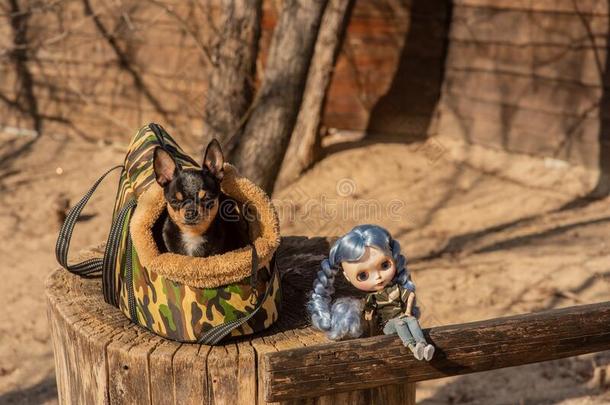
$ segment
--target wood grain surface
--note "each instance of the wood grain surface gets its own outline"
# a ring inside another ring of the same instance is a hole
[[[305,302],[321,260],[328,253],[329,240],[322,238],[288,237],[283,239],[277,258],[282,277],[283,293],[282,311],[278,322],[266,332],[249,337],[229,341],[222,345],[213,347],[194,344],[183,344],[165,340],[133,324],[117,309],[103,302],[100,278],[81,278],[61,269],[54,272],[47,281],[48,312],[54,349],[59,400],[60,404],[208,404],[247,405],[266,404],[262,380],[267,377],[260,366],[265,354],[323,344],[328,341],[325,337],[309,328],[305,308]],[[366,404],[378,401],[389,404],[411,404],[405,399],[414,399],[414,385],[406,383],[319,396],[306,395],[307,399],[292,399],[273,403],[284,404]],[[355,293],[341,280],[338,284],[338,296]],[[101,254],[99,249],[84,256],[89,257]]]

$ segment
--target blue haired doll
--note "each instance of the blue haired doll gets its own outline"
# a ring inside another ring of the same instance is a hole
[[[337,240],[331,248],[328,259],[324,259],[314,282],[314,286],[308,306],[314,328],[326,332],[330,339],[337,340],[347,337],[359,337],[362,333],[361,315],[364,310],[365,319],[370,320],[375,316],[380,323],[385,334],[398,334],[404,345],[410,349],[416,359],[429,361],[433,356],[435,349],[433,345],[427,343],[418,322],[419,312],[415,299],[415,287],[406,268],[406,257],[401,254],[399,242],[393,239],[387,230],[375,225],[359,225]],[[364,301],[356,298],[340,298],[332,302],[335,276],[340,270],[352,285],[360,290],[368,292]]]

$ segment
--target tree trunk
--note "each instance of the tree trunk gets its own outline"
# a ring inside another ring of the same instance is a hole
[[[610,46],[610,23],[606,28],[606,47],[607,49],[603,69],[600,69],[600,76],[599,80],[602,86],[602,94],[599,107],[599,117],[600,125],[598,138],[599,144],[598,163],[599,171],[599,175],[597,183],[595,187],[590,193],[588,197],[591,199],[599,199],[607,197],[610,193],[610,126],[607,120],[603,118],[604,112],[610,110],[610,92],[604,84],[610,82],[610,51],[607,50]],[[608,1],[608,9],[610,12],[610,1]]]
[[[233,160],[242,174],[260,185],[266,192],[271,193],[292,133],[300,105],[313,50],[326,0],[285,0],[271,43],[262,85],[256,97],[252,111],[236,148]]]
[[[14,106],[19,110],[23,112],[27,112],[31,117],[34,129],[38,137],[43,131],[43,121],[40,115],[38,101],[34,92],[34,80],[31,72],[29,66],[30,55],[28,47],[28,40],[29,20],[31,16],[31,12],[27,7],[23,7],[17,0],[10,0],[10,23],[12,31],[12,48],[7,55],[14,64],[17,78],[18,90],[14,102]]]
[[[275,186],[276,190],[284,187],[296,180],[300,174],[312,165],[319,157],[321,151],[320,138],[320,126],[326,98],[326,94],[332,77],[337,55],[340,47],[353,2],[353,0],[330,0],[324,12],[320,29],[318,35],[301,106],[288,148]]]
[[[212,63],[204,115],[204,141],[208,142],[213,138],[217,138],[225,150],[225,154],[230,155],[232,147],[228,142],[234,134],[238,134],[249,106],[252,101],[254,77],[260,32],[260,25],[262,0],[222,0],[219,5],[221,16],[219,24],[220,28],[212,45],[211,58]]]

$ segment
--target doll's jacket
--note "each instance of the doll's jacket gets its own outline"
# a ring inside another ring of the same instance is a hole
[[[398,284],[394,283],[377,292],[367,294],[365,300],[364,311],[374,311],[376,314],[379,322],[383,325],[391,319],[404,315],[407,305],[408,298],[411,291],[402,287]],[[415,309],[415,301],[413,306]]]

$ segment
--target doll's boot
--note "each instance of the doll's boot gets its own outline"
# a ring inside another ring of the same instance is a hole
[[[425,344],[420,342],[414,345],[410,344],[408,346],[409,348],[412,352],[414,356],[417,360],[422,360],[424,359],[425,349]]]
[[[433,357],[435,351],[435,347],[433,345],[429,344],[428,344],[424,347],[423,352],[423,357],[426,361],[430,361]]]

